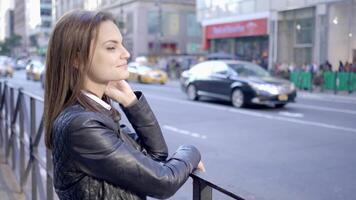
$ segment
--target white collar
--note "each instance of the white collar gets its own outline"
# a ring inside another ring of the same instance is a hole
[[[85,93],[85,95],[93,100],[105,108],[105,109],[110,110],[111,110],[111,106],[107,103],[101,99],[99,98],[95,95],[90,93],[83,90],[82,91],[84,95]]]

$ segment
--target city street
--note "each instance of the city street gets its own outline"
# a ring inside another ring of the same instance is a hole
[[[203,161],[207,171],[201,176],[239,195],[239,193],[251,199],[276,199],[333,200],[356,199],[356,156],[352,154],[356,149],[356,93],[346,96],[315,94],[299,92],[296,103],[289,104],[284,108],[277,109],[259,106],[241,109],[236,109],[226,102],[205,99],[201,101],[189,101],[177,82],[173,81],[163,85],[154,85],[130,83],[134,89],[143,91],[156,115],[159,121],[169,147],[170,155],[182,144],[191,144],[197,146],[201,152]],[[25,71],[17,71],[14,77],[8,81],[26,90],[42,96],[43,92],[40,83],[26,80]],[[191,181],[188,181],[185,185],[172,199],[191,199],[192,191]],[[227,199],[227,197],[214,194],[215,199]]]

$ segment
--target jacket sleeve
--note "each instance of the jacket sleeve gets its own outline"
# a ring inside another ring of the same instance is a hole
[[[138,135],[139,141],[141,145],[147,152],[152,158],[158,161],[165,161],[168,156],[168,149],[160,127],[157,120],[146,99],[142,93],[137,90],[135,93],[137,97],[138,101],[134,104],[128,107],[121,106],[122,109],[135,130],[136,134]]]
[[[105,127],[99,120],[87,114],[75,117],[67,126],[66,131],[69,146],[69,150],[75,161],[77,166],[86,173],[91,176],[108,182],[130,190],[138,194],[142,194],[158,198],[167,198],[171,196],[182,186],[189,176],[189,175],[197,166],[200,159],[200,153],[194,146],[182,146],[174,153],[172,157],[165,162],[160,162],[156,161],[122,141],[112,130]]]

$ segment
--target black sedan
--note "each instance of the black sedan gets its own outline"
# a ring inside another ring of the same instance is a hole
[[[234,107],[243,107],[252,104],[260,104],[278,107],[283,107],[289,102],[294,102],[296,95],[296,90],[294,85],[287,80],[272,77],[265,69],[253,63],[233,60],[220,60],[218,61],[205,61],[194,66],[189,70],[184,71],[181,75],[180,82],[182,88],[187,94],[189,99],[193,100],[197,100],[202,96],[211,97],[231,101]]]

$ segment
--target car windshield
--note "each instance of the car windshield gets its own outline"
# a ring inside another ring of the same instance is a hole
[[[146,72],[152,70],[150,67],[146,66],[141,66],[137,67],[138,71],[141,72]]]
[[[270,76],[269,72],[264,69],[260,66],[252,63],[238,63],[234,64],[230,63],[231,64],[228,64],[234,71],[238,73],[239,76],[252,76],[263,77]]]
[[[33,66],[36,68],[41,68],[39,69],[44,68],[44,65],[39,61],[32,61]]]

